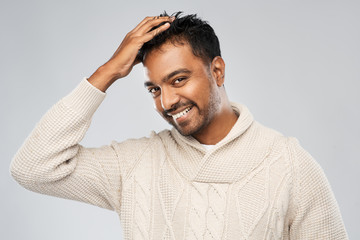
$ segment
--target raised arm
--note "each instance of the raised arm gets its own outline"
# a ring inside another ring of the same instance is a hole
[[[167,24],[163,25],[155,30],[149,30],[163,22],[172,22],[170,17],[147,17],[137,27],[128,34],[110,60],[98,69],[89,79],[85,79],[67,96],[54,105],[43,117],[14,157],[10,168],[12,176],[27,189],[45,194],[82,201],[113,210],[119,210],[120,204],[119,200],[121,187],[121,158],[126,157],[126,153],[119,156],[112,146],[107,146],[92,149],[82,147],[79,143],[84,136],[90,124],[92,116],[105,97],[104,91],[117,79],[127,76],[134,65],[138,63],[137,54],[143,44],[162,31],[168,28]],[[146,144],[146,140],[138,140],[140,145]]]
[[[134,66],[140,62],[137,58],[138,53],[143,44],[151,40],[154,36],[167,29],[170,25],[170,23],[175,18],[169,17],[146,17],[143,21],[138,24],[133,30],[128,33],[110,60],[103,65],[88,79],[91,84],[97,88],[104,92],[112,85],[117,79],[122,78],[128,75]],[[151,31],[151,29],[164,22],[166,23]]]

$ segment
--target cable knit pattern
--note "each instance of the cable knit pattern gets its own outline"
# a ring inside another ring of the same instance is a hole
[[[336,201],[323,171],[313,158],[300,146],[296,139],[283,137],[280,133],[265,127],[253,120],[252,115],[244,105],[233,103],[233,109],[240,114],[238,120],[228,135],[208,151],[192,137],[184,137],[174,129],[152,134],[148,137],[133,139],[97,148],[85,148],[79,144],[90,124],[92,116],[106,95],[94,87],[84,79],[75,90],[52,107],[41,120],[14,157],[11,166],[11,175],[23,186],[33,191],[84,202],[116,211],[122,222],[125,239],[187,239],[248,239],[332,239],[337,240],[348,239]]]
[[[186,239],[222,239],[225,223],[225,212],[227,204],[226,202],[227,196],[228,184],[216,184],[200,183],[194,182],[191,187],[190,196],[190,206],[188,220],[188,224],[187,228],[188,230]]]
[[[227,193],[229,188],[229,184],[209,184],[208,193],[208,206],[206,214],[206,229],[204,239],[212,239],[219,240],[223,238],[223,234],[225,223],[225,213],[227,205]]]
[[[188,225],[187,227],[188,231],[186,239],[222,239],[225,223],[225,213],[227,205],[227,192],[229,188],[229,184],[214,184],[193,182],[191,186],[190,195],[190,206],[188,220]]]
[[[190,198],[190,205],[188,221],[188,233],[186,239],[203,239],[206,229],[206,215],[208,207],[208,192],[209,184],[199,183],[193,183],[191,187]]]
[[[162,204],[163,211],[167,227],[163,239],[170,239],[174,238],[174,232],[172,223],[175,210],[175,208],[183,191],[184,185],[183,181],[178,174],[168,162],[164,162],[163,166],[161,167],[159,179],[159,188],[160,196]]]
[[[139,168],[134,175],[134,184],[135,190],[134,188],[135,196],[134,198],[135,202],[135,206],[134,229],[134,239],[150,239],[150,225],[151,217],[150,219],[151,209],[151,182],[147,178],[143,176],[147,169],[152,169],[150,161],[143,164],[139,164]]]

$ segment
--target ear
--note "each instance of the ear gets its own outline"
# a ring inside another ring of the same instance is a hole
[[[223,86],[225,78],[225,63],[222,57],[218,56],[217,56],[212,60],[211,67],[211,71],[212,75],[216,81],[218,87],[219,87]]]

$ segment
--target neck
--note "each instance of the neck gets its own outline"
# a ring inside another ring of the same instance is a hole
[[[208,126],[200,131],[192,135],[194,138],[202,144],[210,145],[214,145],[219,142],[224,138],[225,138],[232,128],[236,122],[238,118],[238,116],[233,110],[229,102],[214,118]]]

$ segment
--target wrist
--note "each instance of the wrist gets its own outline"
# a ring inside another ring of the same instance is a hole
[[[121,77],[113,71],[111,67],[105,64],[101,66],[88,78],[89,83],[90,83],[95,87],[104,92],[119,78]]]

